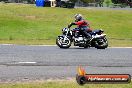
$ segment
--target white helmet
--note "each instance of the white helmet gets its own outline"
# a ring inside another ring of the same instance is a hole
[[[83,19],[82,15],[81,14],[77,14],[73,17],[75,17],[76,21],[79,21]]]

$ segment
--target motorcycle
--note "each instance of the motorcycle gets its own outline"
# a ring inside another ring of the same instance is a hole
[[[98,49],[104,49],[108,47],[108,42],[106,38],[106,34],[104,34],[104,31],[100,29],[98,30],[94,30],[88,33],[92,36],[91,37],[90,40],[83,35],[80,31],[81,30],[78,30],[75,28],[71,30],[68,28],[63,28],[62,31],[62,35],[59,35],[56,39],[56,44],[61,48],[69,48],[71,45],[73,41],[75,47],[76,46],[87,48],[90,47],[94,47]]]

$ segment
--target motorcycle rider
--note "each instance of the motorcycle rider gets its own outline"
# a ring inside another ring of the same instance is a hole
[[[81,14],[77,14],[73,17],[75,17],[75,22],[73,22],[69,25],[68,26],[69,29],[72,25],[77,25],[78,26],[77,30],[78,28],[80,32],[84,34],[83,35],[89,40],[91,39],[91,35],[87,32],[91,32],[91,29],[87,21],[83,19],[82,15]]]

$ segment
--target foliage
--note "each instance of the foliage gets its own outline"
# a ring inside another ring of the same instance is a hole
[[[128,5],[132,8],[132,0],[113,0],[111,1],[115,4],[124,4],[124,3]]]
[[[5,2],[9,0],[0,0],[0,2],[3,1]]]
[[[111,0],[105,0],[105,2],[107,6],[108,8],[111,2]]]
[[[76,2],[78,1],[76,0],[68,0],[75,3]]]
[[[121,3],[125,3],[125,0],[112,0],[112,2],[116,4]]]
[[[85,3],[90,3],[95,2],[95,0],[80,0]]]

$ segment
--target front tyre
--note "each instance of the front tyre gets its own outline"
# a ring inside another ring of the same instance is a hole
[[[65,49],[70,47],[71,46],[71,42],[69,38],[65,36],[58,36],[56,39],[56,44],[61,48],[65,48]]]
[[[105,38],[100,38],[95,41],[95,48],[100,49],[104,49],[108,47],[108,42],[106,38],[104,37]]]

